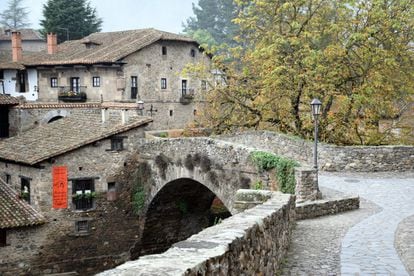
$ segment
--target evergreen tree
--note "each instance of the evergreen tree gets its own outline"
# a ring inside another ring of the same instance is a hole
[[[210,47],[213,44],[219,45],[225,43],[229,45],[235,45],[234,37],[239,27],[231,21],[237,16],[236,7],[232,0],[198,0],[198,7],[193,3],[193,10],[195,17],[188,18],[186,24],[184,24],[184,32],[196,39],[202,38],[201,34],[207,34],[205,41],[201,41],[201,43],[207,42]]]
[[[27,27],[31,24],[28,23],[28,14],[27,9],[26,7],[22,7],[22,4],[23,0],[10,0],[8,4],[8,8],[1,13],[0,14],[0,24],[7,28],[13,29],[17,29]]]
[[[40,24],[43,28],[42,32],[44,35],[50,32],[57,33],[58,37],[58,42],[60,43],[70,39],[70,40],[79,39],[94,32],[99,32],[101,29],[102,19],[97,17],[96,9],[91,7],[89,2],[86,0],[49,0],[43,7],[43,14],[44,18]]]

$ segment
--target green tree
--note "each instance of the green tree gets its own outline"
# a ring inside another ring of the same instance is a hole
[[[79,39],[94,32],[99,32],[101,29],[102,19],[97,16],[96,9],[91,7],[89,2],[86,0],[48,0],[48,2],[43,5],[43,13],[44,19],[42,19],[40,24],[43,28],[42,32],[44,35],[50,32],[57,33],[59,43],[66,41],[69,37],[70,40]]]
[[[199,0],[197,7],[193,2],[193,10],[195,17],[188,18],[186,24],[184,24],[184,32],[190,35],[196,40],[202,38],[201,43],[206,43],[210,46],[225,43],[229,45],[234,45],[234,37],[238,29],[238,26],[232,22],[237,13],[236,6],[232,0]],[[202,39],[207,33],[207,39]]]
[[[26,7],[22,7],[23,0],[10,0],[8,3],[8,8],[3,11],[0,15],[0,24],[4,26],[5,27],[12,29],[18,29],[30,26],[28,22],[28,14],[27,9]]]
[[[400,112],[400,107],[414,95],[414,52],[411,44],[414,40],[414,0],[393,1],[389,0],[332,1],[324,0],[236,0],[242,10],[235,21],[239,24],[245,48],[237,47],[229,51],[235,59],[226,64],[227,56],[216,56],[214,59],[218,67],[225,71],[227,76],[225,85],[219,85],[210,94],[210,103],[204,115],[203,121],[220,132],[241,128],[272,129],[308,138],[312,137],[312,122],[309,103],[315,96],[323,102],[323,112],[321,116],[321,138],[325,141],[340,144],[376,144],[389,143],[393,138],[390,131],[379,132],[380,119],[396,117]]]

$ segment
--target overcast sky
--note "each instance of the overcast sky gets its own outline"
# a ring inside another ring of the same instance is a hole
[[[102,31],[115,31],[146,28],[151,27],[162,30],[177,33],[182,32],[182,24],[188,17],[193,16],[192,7],[192,2],[198,3],[198,0],[90,0],[91,6],[96,8],[98,16],[103,19]],[[43,5],[48,0],[23,0],[23,6],[27,7],[29,12],[29,19],[32,28],[36,29],[40,28],[39,22],[42,17],[42,9]],[[9,0],[0,0],[0,13],[8,6]]]

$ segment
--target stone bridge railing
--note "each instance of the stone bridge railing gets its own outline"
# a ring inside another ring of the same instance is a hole
[[[135,261],[130,261],[114,269],[98,274],[102,276],[123,275],[276,275],[286,254],[294,222],[294,196],[278,193],[272,193],[271,198],[262,204],[235,215],[214,226],[208,228],[184,241],[176,243],[168,250],[162,254],[144,256]]]
[[[363,171],[367,172],[372,171],[407,171],[414,170],[414,146],[338,146],[321,143],[318,148],[319,163],[321,170],[330,171]],[[216,139],[252,146],[294,159],[305,164],[312,164],[312,156],[313,142],[304,140],[297,137],[290,136],[274,132],[262,131],[250,131],[227,136],[220,136]]]

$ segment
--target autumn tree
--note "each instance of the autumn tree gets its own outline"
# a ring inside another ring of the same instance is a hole
[[[28,15],[27,8],[22,6],[23,2],[23,0],[10,0],[8,3],[8,7],[1,13],[0,14],[0,24],[7,28],[14,29],[18,29],[27,27],[30,25],[28,21]]]
[[[40,24],[43,28],[42,32],[44,35],[50,32],[57,33],[58,37],[58,42],[60,43],[70,39],[70,40],[79,39],[94,32],[99,32],[101,29],[102,19],[97,16],[96,9],[91,7],[89,2],[86,0],[50,0],[45,4],[43,6],[43,13],[44,19],[41,20]]]
[[[199,0],[197,5],[193,4],[193,10],[195,17],[189,17],[184,25],[184,32],[188,34],[201,43],[205,43],[209,46],[222,44],[225,43],[232,46],[235,42],[233,39],[239,27],[231,21],[237,16],[236,4],[231,0]]]
[[[208,125],[220,132],[237,129],[253,128],[258,129],[272,129],[308,138],[312,136],[312,123],[309,104],[315,96],[323,102],[323,113],[321,117],[321,137],[324,141],[340,144],[380,144],[390,142],[393,138],[389,131],[379,133],[379,123],[381,119],[398,116],[404,103],[408,102],[414,91],[414,53],[413,49],[414,19],[414,0],[393,1],[389,0],[334,1],[328,0],[236,0],[241,10],[236,22],[240,25],[241,34],[245,47],[237,47],[230,50],[235,59],[230,63],[226,62],[226,56],[215,56],[216,65],[227,75],[225,85],[218,85],[209,95],[210,101],[203,118]]]

